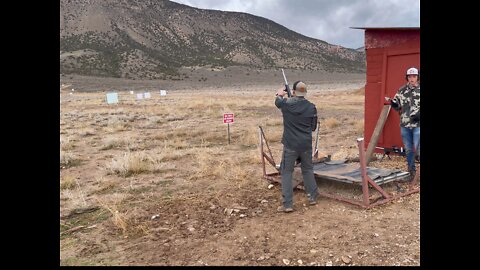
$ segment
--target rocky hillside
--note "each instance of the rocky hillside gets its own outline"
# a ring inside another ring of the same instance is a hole
[[[245,66],[255,68],[285,68],[328,71],[335,72],[365,72],[365,56],[363,52],[329,44],[324,41],[307,37],[290,30],[268,19],[244,13],[198,9],[166,0],[60,0],[60,70],[62,74],[74,74],[95,76],[152,79],[180,79],[187,74],[179,73],[179,67],[207,66],[213,68],[221,68],[229,66]]]

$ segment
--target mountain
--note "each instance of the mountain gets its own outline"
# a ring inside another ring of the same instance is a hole
[[[180,67],[208,66],[216,69],[229,66],[245,66],[255,68],[285,68],[315,70],[324,70],[330,72],[365,72],[365,54],[360,52],[301,35],[268,19],[244,13],[199,9],[166,0],[60,0],[60,73],[65,74],[75,74],[93,76],[152,79],[181,78],[186,75],[179,72]]]

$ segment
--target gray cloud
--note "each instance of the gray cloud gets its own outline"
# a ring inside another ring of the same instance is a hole
[[[364,46],[364,31],[360,29],[353,29],[349,27],[420,27],[420,0],[260,0],[173,0],[176,2],[199,8],[243,12],[267,18],[303,35],[321,40],[348,48],[356,48]]]

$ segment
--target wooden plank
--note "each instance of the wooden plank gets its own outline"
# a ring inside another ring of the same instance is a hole
[[[367,157],[366,166],[367,166],[371,160],[372,155],[375,148],[377,144],[385,123],[391,108],[391,105],[384,105],[384,106],[380,114],[380,116],[378,120],[371,138],[366,152],[366,159]]]

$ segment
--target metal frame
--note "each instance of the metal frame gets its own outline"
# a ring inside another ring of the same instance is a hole
[[[331,194],[324,192],[319,192],[319,195],[365,208],[370,208],[390,202],[404,196],[407,196],[416,193],[420,191],[420,187],[414,187],[419,183],[420,171],[420,165],[417,171],[413,181],[411,182],[407,191],[398,193],[396,195],[392,195],[387,192],[376,183],[368,176],[366,166],[366,159],[364,147],[364,139],[360,137],[357,141],[359,149],[360,167],[362,178],[362,200],[354,200],[338,195]],[[263,169],[263,176],[267,181],[281,183],[280,176],[280,171],[277,167],[263,131],[262,127],[259,126],[259,135],[260,139],[259,146]],[[369,184],[383,196],[372,201],[369,196]],[[275,168],[277,172],[271,173],[267,173],[265,159]],[[304,181],[297,181],[293,183],[293,187],[304,189],[298,185]],[[315,159],[313,163],[323,162],[326,160],[324,159]],[[264,151],[264,144],[268,151],[269,155]],[[315,152],[319,151],[315,148]]]

